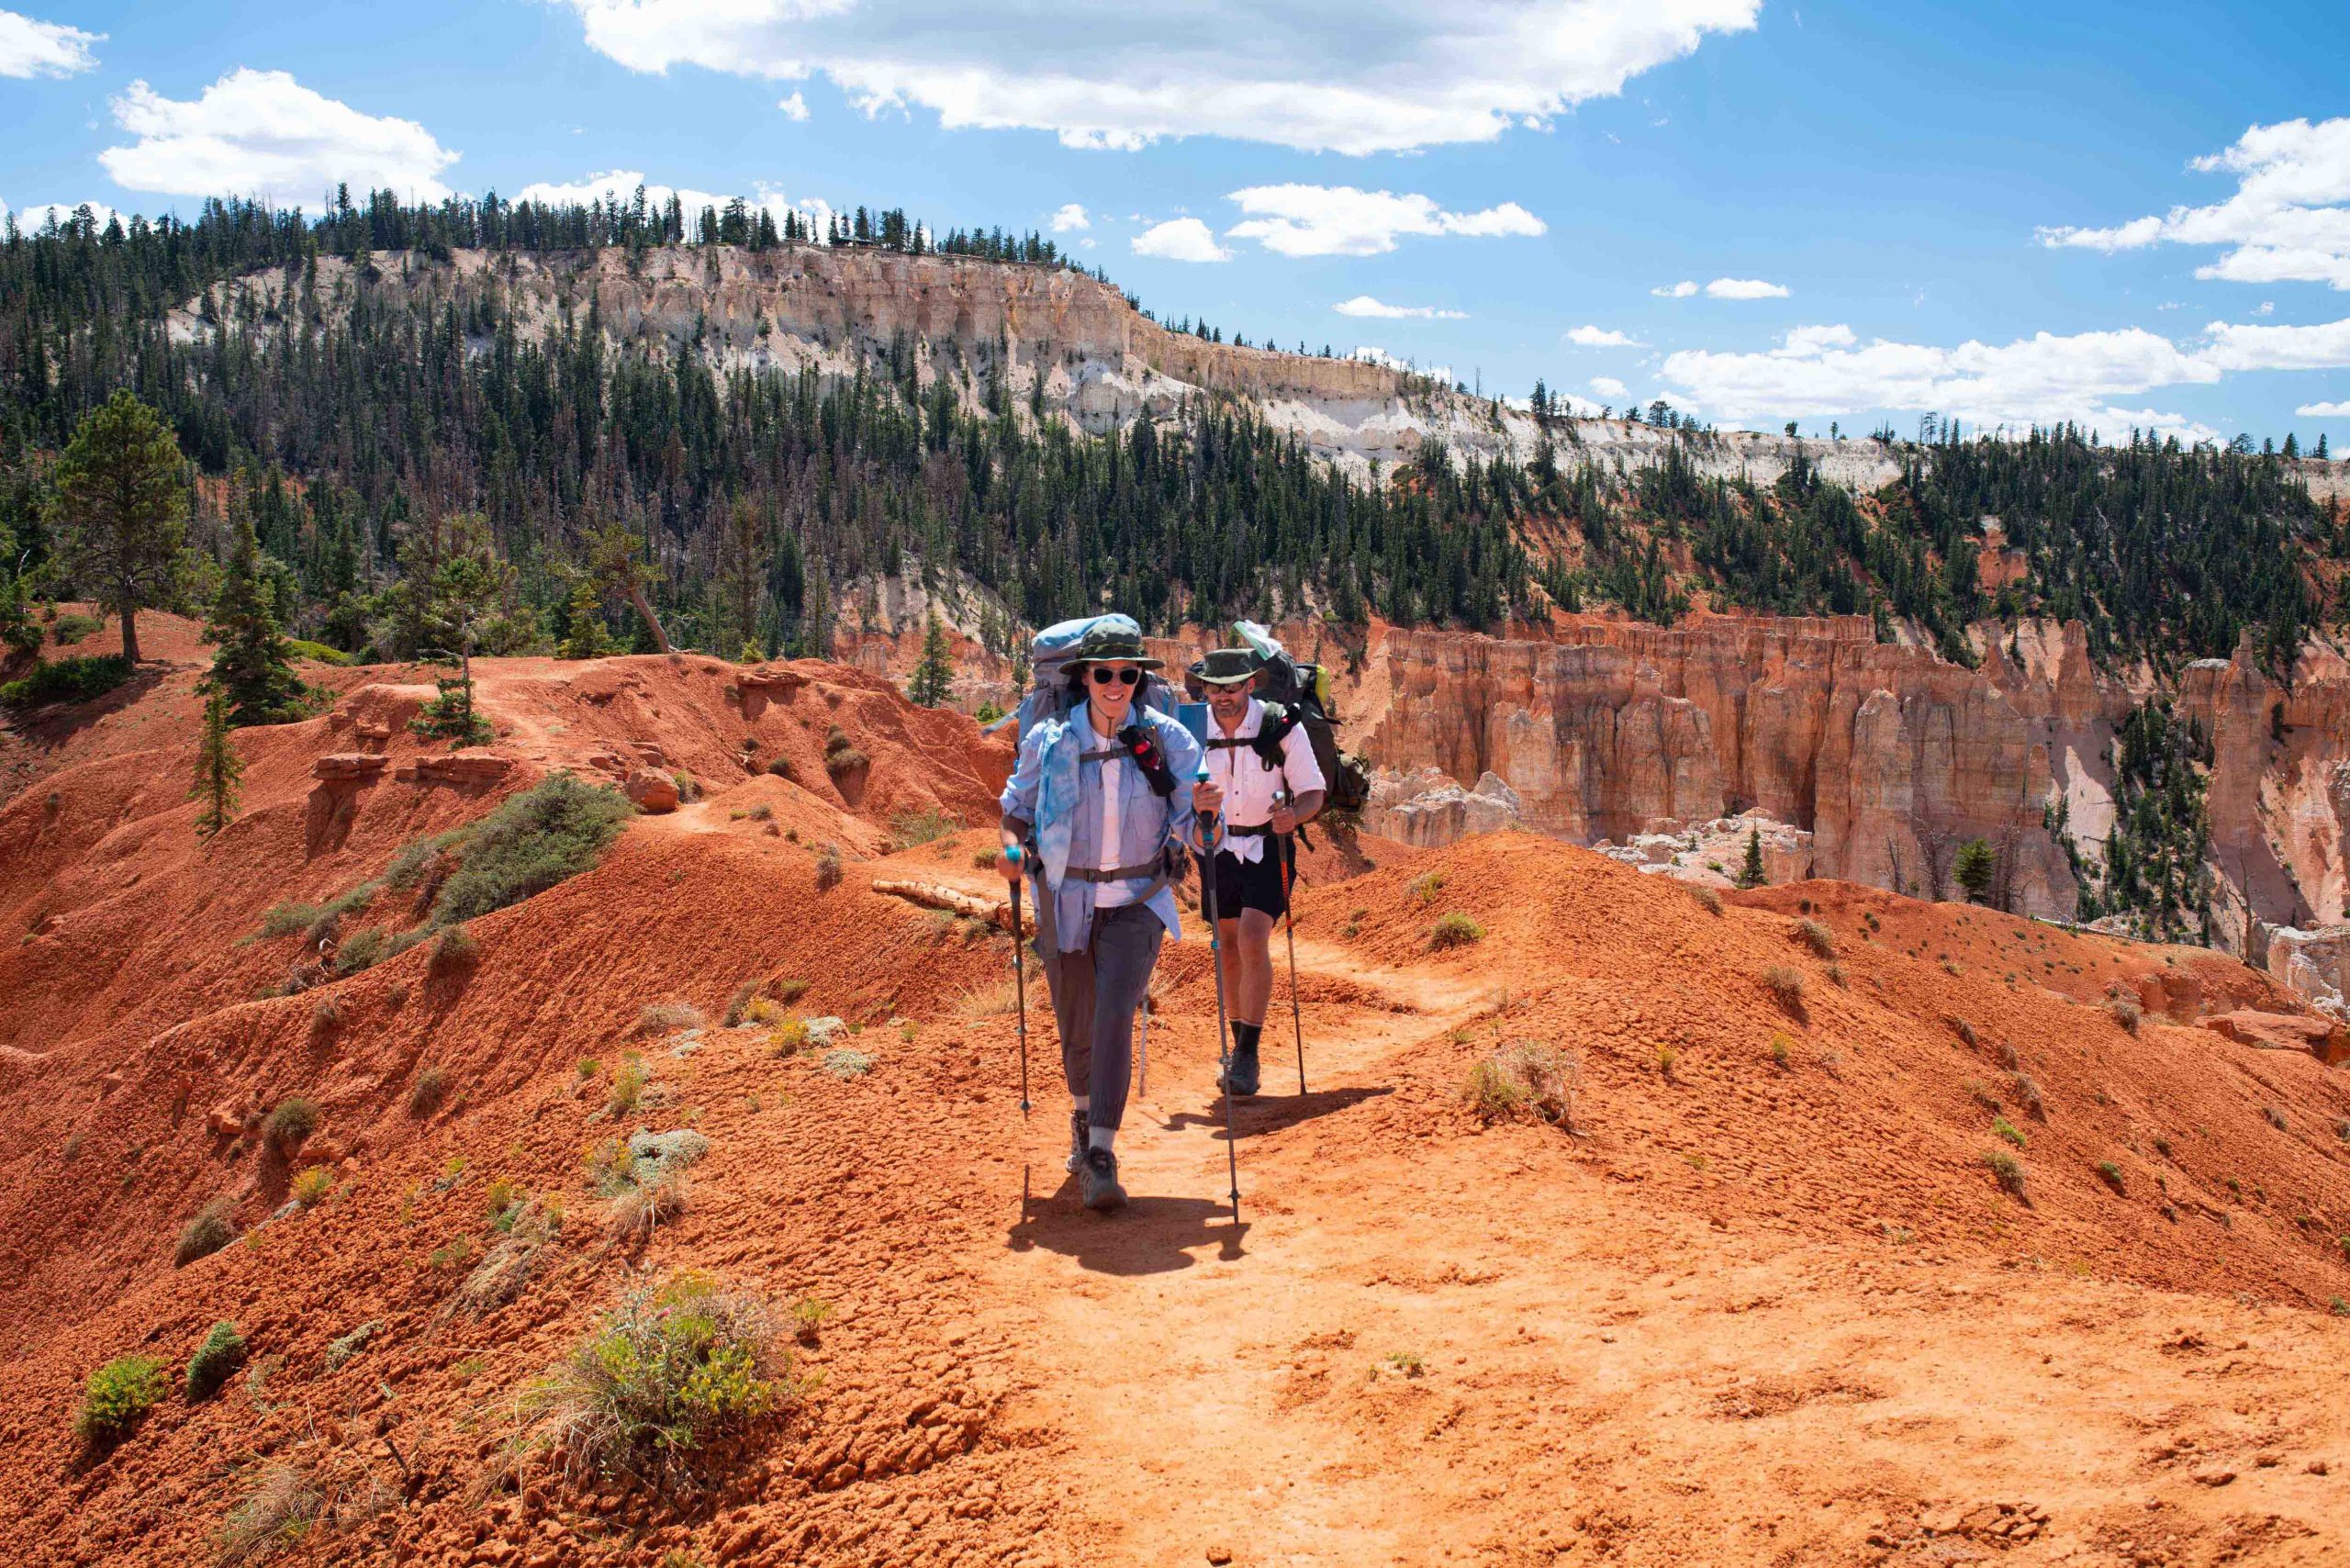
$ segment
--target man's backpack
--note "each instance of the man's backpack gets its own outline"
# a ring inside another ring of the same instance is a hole
[[[1270,734],[1270,746],[1276,748],[1292,725],[1303,723],[1326,786],[1326,808],[1348,812],[1360,810],[1368,798],[1369,778],[1360,760],[1339,747],[1335,733],[1338,722],[1329,702],[1329,675],[1320,665],[1295,661],[1262,626],[1244,620],[1234,624],[1234,632],[1261,660],[1254,692],[1279,713],[1269,711],[1259,735]]]
[[[1031,644],[1031,686],[1015,709],[1018,740],[1023,741],[1042,718],[1062,716],[1077,705],[1080,696],[1069,684],[1068,665],[1087,634],[1098,627],[1106,627],[1141,637],[1140,626],[1130,617],[1114,612],[1058,622],[1035,633]],[[1154,677],[1146,679],[1136,697],[1137,706],[1154,708],[1172,717],[1176,702],[1163,681]]]

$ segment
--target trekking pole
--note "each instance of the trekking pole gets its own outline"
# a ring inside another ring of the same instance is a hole
[[[1288,945],[1293,1023],[1296,1043],[1300,1096],[1307,1093],[1302,1036],[1302,1014],[1300,1008],[1294,946],[1294,915],[1292,875],[1293,834],[1281,834],[1278,852],[1281,857],[1282,884],[1284,899],[1284,927]],[[1286,808],[1290,799],[1285,791],[1276,791],[1273,807],[1278,811]]]
[[[1021,1087],[1020,1107],[1025,1121],[1031,1110],[1028,1079],[1024,997],[1024,964],[1023,954],[1024,940],[1021,919],[1022,882],[1014,881],[1011,889],[1011,911],[1014,949],[1015,984]],[[1024,853],[1019,846],[1012,846],[1004,851],[1007,859],[1017,868],[1021,864]]]
[[[1203,817],[1203,842],[1206,851],[1203,888],[1203,905],[1209,930],[1217,1007],[1218,1033],[1226,1127],[1230,1198],[1236,1226],[1239,1220],[1239,1198],[1237,1171],[1237,1138],[1234,1124],[1231,1059],[1219,931],[1216,915],[1214,855],[1216,816],[1210,812]],[[1199,768],[1196,782],[1207,782],[1210,775],[1204,764]]]

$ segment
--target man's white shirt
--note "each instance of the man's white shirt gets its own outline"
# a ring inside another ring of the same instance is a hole
[[[1326,790],[1303,722],[1292,724],[1281,744],[1282,763],[1279,768],[1268,768],[1253,747],[1245,744],[1225,747],[1212,743],[1252,741],[1260,732],[1264,720],[1264,703],[1252,696],[1239,727],[1228,735],[1212,713],[1207,727],[1206,765],[1211,779],[1224,790],[1222,814],[1227,825],[1251,828],[1270,823],[1275,792],[1285,792],[1292,801],[1302,794]],[[1261,858],[1267,835],[1232,835],[1218,846],[1242,863],[1254,863]]]

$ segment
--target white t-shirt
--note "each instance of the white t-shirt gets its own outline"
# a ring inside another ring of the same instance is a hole
[[[1097,858],[1100,869],[1115,868],[1121,847],[1124,779],[1130,760],[1123,754],[1104,758],[1101,764],[1102,806],[1097,842]],[[1096,885],[1096,909],[1118,908],[1132,902],[1132,893],[1123,883],[1104,882]],[[1094,724],[1090,704],[1084,718],[1086,750],[1095,750],[1117,744],[1114,734],[1105,738]]]
[[[1225,792],[1222,814],[1228,826],[1253,827],[1270,823],[1276,792],[1286,792],[1293,801],[1298,795],[1327,789],[1302,722],[1292,726],[1282,741],[1281,767],[1268,769],[1251,745],[1210,745],[1204,753],[1210,776]],[[1251,697],[1239,726],[1228,735],[1212,714],[1207,728],[1209,743],[1252,740],[1260,731],[1264,719],[1264,703]],[[1261,857],[1266,835],[1230,835],[1217,846],[1240,861],[1251,864]]]

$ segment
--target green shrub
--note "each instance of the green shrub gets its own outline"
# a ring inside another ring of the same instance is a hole
[[[650,1072],[642,1057],[631,1053],[615,1071],[608,1090],[607,1102],[609,1110],[616,1118],[632,1114],[637,1109]]]
[[[316,642],[300,639],[287,639],[287,647],[293,656],[335,666],[351,666],[358,662],[354,655]]]
[[[2100,1179],[2118,1195],[2127,1195],[2125,1176],[2119,1165],[2110,1159],[2097,1163],[2096,1170]]]
[[[169,1390],[162,1361],[150,1356],[132,1355],[116,1358],[90,1375],[73,1424],[75,1434],[88,1448],[101,1449],[118,1442],[136,1428],[149,1409],[163,1398]]]
[[[185,1395],[190,1404],[208,1399],[246,1360],[247,1343],[231,1322],[222,1321],[215,1324],[192,1357],[186,1368],[184,1380]]]
[[[338,975],[346,976],[361,972],[372,967],[382,958],[387,939],[386,933],[370,926],[355,933],[342,942],[335,956],[334,968]]]
[[[1425,907],[1431,905],[1445,884],[1445,879],[1441,873],[1430,871],[1415,878],[1407,884],[1406,890]]]
[[[311,1166],[297,1173],[290,1185],[289,1195],[305,1212],[314,1207],[330,1193],[333,1184],[331,1172],[324,1166]]]
[[[796,781],[796,770],[789,758],[779,755],[767,764],[766,770],[769,775],[789,781]]]
[[[234,1238],[231,1218],[233,1204],[224,1197],[213,1199],[185,1224],[175,1249],[173,1259],[175,1267],[183,1267],[219,1250]]]
[[[25,678],[0,685],[0,706],[26,711],[50,703],[84,701],[105,695],[128,681],[133,673],[129,661],[118,655],[76,656],[39,664]]]
[[[1997,1136],[2020,1149],[2028,1148],[2028,1137],[2003,1116],[1996,1116],[1992,1129]]]
[[[309,1100],[297,1096],[282,1101],[270,1112],[263,1124],[263,1134],[267,1145],[281,1157],[287,1156],[315,1131],[319,1118],[317,1107]]]
[[[2020,1161],[2006,1150],[1995,1150],[1985,1157],[1986,1162],[1993,1171],[2002,1188],[2020,1198],[2025,1197],[2025,1172]]]
[[[691,1479],[694,1456],[722,1438],[745,1433],[797,1407],[812,1383],[796,1379],[769,1306],[760,1296],[689,1271],[627,1293],[593,1334],[523,1393],[514,1443],[559,1454],[573,1482],[593,1475],[631,1477],[665,1489]]]
[[[1455,911],[1439,917],[1431,926],[1427,944],[1432,950],[1442,950],[1471,945],[1482,940],[1485,933],[1482,925],[1472,916]]]
[[[437,980],[452,980],[468,974],[478,965],[480,946],[476,938],[462,926],[450,926],[442,930],[435,941],[428,961],[428,976]]]
[[[263,915],[260,935],[265,938],[278,938],[306,930],[319,921],[324,912],[321,905],[298,902],[284,902],[270,907]]]
[[[104,619],[79,612],[68,612],[59,616],[50,628],[54,641],[60,646],[73,646],[103,629]]]
[[[587,785],[567,772],[559,772],[502,803],[478,824],[464,844],[461,864],[438,890],[430,920],[435,926],[450,926],[511,905],[595,867],[634,810],[624,797],[611,789]]]

